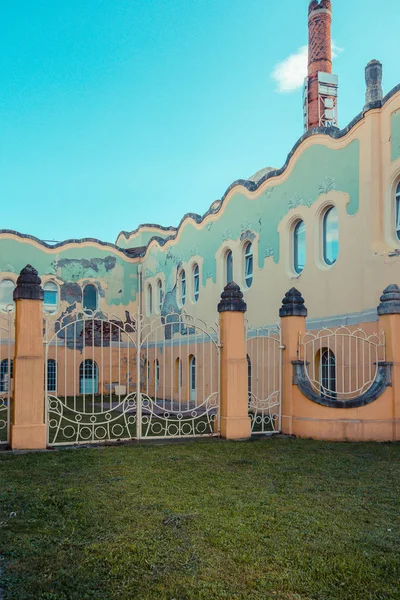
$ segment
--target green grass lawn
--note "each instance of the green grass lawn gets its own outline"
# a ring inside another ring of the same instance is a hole
[[[6,600],[72,600],[191,599],[364,600],[400,600],[400,444],[338,444],[286,439],[264,439],[246,443],[231,443],[208,440],[169,445],[136,445],[22,454],[0,453],[0,587]]]

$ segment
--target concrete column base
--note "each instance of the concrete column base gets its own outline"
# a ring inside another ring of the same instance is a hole
[[[15,425],[11,424],[11,448],[17,450],[39,450],[46,449],[47,443],[47,433],[45,424],[27,425]]]
[[[250,417],[221,417],[221,437],[228,440],[245,440],[251,438],[251,422]]]

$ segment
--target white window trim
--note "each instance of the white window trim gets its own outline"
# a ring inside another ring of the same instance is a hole
[[[303,268],[299,271],[296,268],[296,252],[295,233],[297,228],[300,223],[303,223],[305,230],[305,234],[307,231],[306,224],[303,218],[298,217],[293,223],[291,233],[292,253],[291,251],[292,261],[292,269],[296,277],[300,277],[304,270],[306,265],[307,255],[307,237],[305,237],[305,241],[306,259],[304,262]]]
[[[47,280],[47,281],[43,283],[43,287],[44,293],[46,290],[46,286],[49,284],[53,284],[57,289],[57,300],[56,304],[46,304],[44,300],[43,302],[43,310],[48,313],[54,314],[54,313],[58,312],[60,305],[60,288],[58,284],[58,283],[53,280]]]
[[[400,239],[400,181],[398,181],[398,182],[395,189],[395,224],[396,236],[399,241]]]
[[[253,283],[254,277],[254,255],[253,242],[250,240],[246,240],[243,246],[244,266],[243,270],[244,276],[244,282],[246,289],[250,289]],[[251,274],[247,274],[247,263],[250,261],[246,260],[251,257],[252,259],[252,269]],[[249,247],[251,250],[251,252],[248,252]],[[250,284],[247,282],[250,281]]]
[[[158,277],[156,281],[156,288],[157,300],[156,298],[157,306],[157,313],[161,313],[163,305],[164,299],[164,287],[162,279]]]
[[[149,316],[151,316],[153,312],[153,288],[151,283],[148,283],[146,287],[146,302],[147,312]]]
[[[196,304],[199,301],[200,295],[200,267],[198,263],[194,263],[193,268],[192,266],[193,286],[193,299]],[[196,292],[196,289],[196,279],[198,282],[198,288]],[[197,268],[197,272],[196,274],[196,270]]]
[[[184,306],[186,302],[187,298],[187,278],[186,271],[183,267],[179,272],[178,278],[179,292],[179,299],[181,306]],[[183,289],[185,289],[185,293],[183,295]],[[185,284],[185,286],[183,286],[183,281]]]

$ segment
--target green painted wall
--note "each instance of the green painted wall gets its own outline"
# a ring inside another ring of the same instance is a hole
[[[400,109],[398,111],[392,114],[392,133],[391,137],[392,153],[392,162],[400,158]]]
[[[137,265],[127,261],[110,248],[101,249],[95,246],[81,246],[71,247],[65,250],[61,249],[56,253],[51,253],[34,245],[28,240],[18,241],[8,237],[0,237],[0,271],[11,272],[18,274],[27,263],[32,264],[38,271],[40,276],[47,275],[53,275],[58,277],[66,283],[74,283],[86,278],[93,278],[100,283],[100,287],[104,290],[106,300],[108,305],[126,305],[135,300],[138,288]]]
[[[272,256],[275,263],[279,263],[279,238],[278,225],[291,208],[301,205],[310,206],[323,194],[333,190],[346,193],[351,197],[347,209],[349,215],[355,214],[359,206],[359,163],[360,145],[356,139],[343,149],[333,150],[321,145],[314,145],[305,150],[296,161],[293,171],[288,179],[279,185],[272,187],[255,199],[250,200],[239,190],[229,201],[224,212],[216,222],[206,224],[198,231],[189,220],[183,227],[179,240],[167,249],[153,246],[149,257],[144,261],[144,277],[154,276],[158,273],[164,273],[166,278],[166,292],[175,286],[177,266],[188,261],[195,255],[201,255],[204,261],[202,270],[203,286],[210,277],[216,283],[216,253],[226,241],[235,240],[248,231],[260,235],[258,254],[259,268],[263,268],[265,259]]]

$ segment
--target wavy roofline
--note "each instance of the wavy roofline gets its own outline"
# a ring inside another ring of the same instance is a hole
[[[54,244],[50,244],[30,234],[24,234],[15,230],[9,229],[0,229],[0,235],[13,235],[19,238],[33,241],[47,249],[58,249],[68,245],[76,245],[88,242],[97,244],[101,246],[107,247],[131,259],[133,258],[129,250],[120,247],[110,242],[102,241],[96,238],[92,238],[70,239],[60,242]]]
[[[142,229],[147,228],[158,229],[164,231],[177,231],[178,228],[174,226],[165,226],[154,224],[148,223],[144,223],[142,224],[141,224],[135,229],[129,232],[124,230],[123,230],[118,234],[117,239],[117,240],[122,236],[126,238],[124,239],[128,239],[133,236],[140,232]]]
[[[154,225],[143,225],[138,227],[135,231],[146,226],[156,227],[164,230],[175,229],[175,234],[164,238],[157,236],[153,236],[146,245],[143,256],[145,256],[150,245],[156,240],[162,248],[166,243],[176,239],[185,221],[191,220],[199,225],[209,216],[213,214],[217,214],[221,209],[228,195],[234,187],[243,187],[250,192],[254,192],[258,190],[265,181],[281,175],[286,171],[294,154],[301,144],[307,139],[316,135],[326,135],[333,139],[339,139],[344,137],[364,118],[365,114],[371,110],[382,108],[390,99],[400,91],[400,82],[386,94],[382,100],[366,104],[361,112],[356,115],[348,124],[345,128],[341,129],[334,127],[319,127],[313,128],[304,133],[296,142],[287,156],[285,163],[280,169],[276,169],[264,175],[257,183],[247,179],[239,179],[233,182],[227,189],[223,195],[217,208],[212,210],[211,208],[202,215],[195,213],[185,213],[177,227],[166,228],[162,226]],[[211,205],[215,204],[215,200]]]

